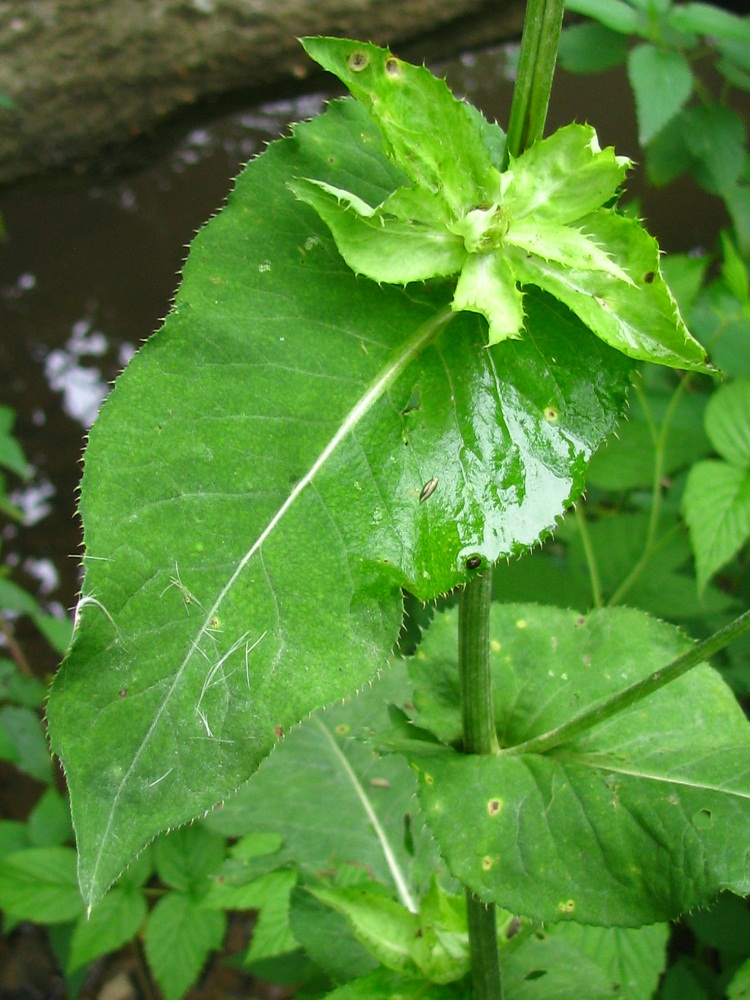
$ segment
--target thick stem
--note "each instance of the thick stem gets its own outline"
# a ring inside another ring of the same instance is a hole
[[[497,754],[499,746],[495,729],[489,658],[489,613],[491,598],[492,572],[485,572],[468,583],[461,594],[459,608],[459,670],[463,727],[464,752],[475,754]]]
[[[517,157],[543,135],[556,59],[564,7],[564,0],[528,0],[522,38],[517,79],[514,89],[508,128],[505,162],[506,167],[510,156]]]
[[[492,582],[492,572],[485,572],[468,583],[461,594],[459,606],[459,671],[463,725],[464,752],[478,754],[495,754],[500,750],[495,729],[489,653],[489,618]],[[495,905],[486,905],[467,888],[466,892],[474,1000],[498,1000],[502,995],[500,975]]]

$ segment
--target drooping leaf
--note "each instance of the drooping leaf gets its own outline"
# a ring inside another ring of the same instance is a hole
[[[691,645],[679,631],[630,608],[605,609],[588,615],[537,606],[492,606],[491,647],[496,723],[502,750],[498,757],[459,754],[449,746],[462,736],[456,699],[455,619],[451,613],[434,622],[413,663],[417,724],[441,737],[443,747],[416,744],[409,756],[420,771],[420,798],[428,820],[452,872],[482,898],[537,920],[569,919],[608,926],[636,926],[670,918],[690,908],[707,904],[722,887],[744,895],[750,888],[750,870],[744,845],[750,833],[750,726],[728,687],[712,669],[702,666],[583,735],[543,754],[511,749],[571,718],[589,705],[664,666]]]
[[[90,434],[81,497],[86,547],[86,571],[73,646],[53,688],[47,711],[51,740],[67,771],[85,899],[95,902],[134,855],[160,831],[199,816],[241,785],[287,729],[322,703],[336,701],[364,684],[385,662],[401,625],[401,586],[424,600],[445,592],[500,555],[534,545],[582,486],[586,461],[615,424],[630,364],[587,332],[564,308],[536,292],[526,294],[527,332],[523,341],[487,350],[480,321],[467,315],[452,319],[446,287],[397,289],[356,278],[340,258],[325,226],[286,186],[297,175],[345,187],[375,205],[395,188],[393,169],[379,152],[380,138],[362,107],[348,100],[268,149],[240,177],[229,204],[195,240],[174,311],[123,374]],[[435,480],[430,497],[420,502],[425,486]]]

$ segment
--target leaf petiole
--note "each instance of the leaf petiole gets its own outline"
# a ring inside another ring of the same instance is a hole
[[[618,693],[602,699],[585,709],[569,721],[545,733],[524,742],[500,751],[502,756],[517,756],[531,753],[542,754],[574,739],[642,700],[669,683],[673,682],[694,667],[706,661],[750,629],[750,609],[732,622],[672,661],[669,665],[636,682]]]

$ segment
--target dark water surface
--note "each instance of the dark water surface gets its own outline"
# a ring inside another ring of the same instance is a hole
[[[61,615],[73,606],[79,580],[80,532],[75,515],[75,496],[85,435],[113,379],[168,311],[188,245],[198,227],[220,208],[240,167],[294,122],[316,114],[334,88],[237,108],[235,99],[217,106],[213,118],[202,115],[165,127],[146,148],[139,146],[139,163],[126,169],[102,163],[100,175],[60,175],[0,190],[0,207],[8,237],[0,246],[0,403],[16,409],[18,434],[34,469],[32,481],[15,491],[15,500],[26,512],[25,526],[4,525],[1,560],[13,568],[13,577]],[[638,158],[631,94],[621,72],[578,78],[559,72],[547,130],[573,120],[595,124],[602,146],[614,143],[618,152]],[[648,194],[641,206],[650,229],[670,250],[687,250],[711,243],[723,219],[717,203],[691,186]],[[511,94],[512,46],[467,53],[437,67],[453,88],[505,127]],[[29,656],[39,670],[52,669],[54,663],[29,633]],[[643,193],[637,171],[628,191]]]

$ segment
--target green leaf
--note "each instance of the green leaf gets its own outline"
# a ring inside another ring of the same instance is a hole
[[[393,1000],[397,998],[401,1000],[469,1000],[470,995],[465,988],[454,986],[431,985],[422,979],[406,978],[397,973],[384,969],[378,969],[368,975],[339,987],[326,995],[326,1000]]]
[[[647,23],[645,18],[631,6],[621,0],[567,0],[566,9],[591,18],[599,22],[615,32],[622,34],[640,34]]]
[[[567,305],[602,340],[631,357],[658,362],[672,367],[708,371],[705,350],[689,333],[661,273],[657,243],[633,220],[602,210],[581,220],[581,226],[600,246],[605,246],[614,263],[633,278],[631,284],[618,280],[606,271],[560,265],[556,261],[513,254],[512,266],[520,282],[538,285]]]
[[[351,209],[342,211],[341,205],[348,193],[316,181],[300,179],[290,183],[290,188],[300,200],[313,207],[330,228],[342,257],[355,273],[365,275],[373,280],[400,284],[453,274],[460,270],[466,255],[461,239],[444,229],[438,230],[416,219],[403,220],[390,216],[387,200],[378,212],[371,209],[369,215]]]
[[[412,946],[420,931],[419,917],[388,897],[362,889],[335,889],[317,888],[310,890],[317,899],[325,903],[347,918],[357,939],[387,968],[405,975],[414,976],[420,975],[414,958]]]
[[[322,703],[337,701],[366,683],[386,661],[401,626],[402,586],[425,601],[471,578],[477,557],[485,563],[535,544],[583,486],[585,465],[621,410],[630,363],[601,343],[550,298],[527,292],[527,334],[522,341],[486,350],[481,322],[467,314],[454,318],[448,330],[450,288],[387,288],[356,278],[341,259],[326,227],[286,186],[297,175],[335,182],[346,149],[347,189],[368,201],[392,184],[361,135],[374,135],[363,108],[347,100],[271,147],[243,172],[227,207],[203,230],[194,244],[174,310],[121,377],[90,434],[82,486],[86,573],[71,652],[55,679],[47,711],[51,743],[67,771],[85,899],[96,901],[133,856],[157,833],[203,814],[244,782],[290,727]],[[438,480],[428,500],[419,500],[430,481]]]
[[[452,873],[482,898],[534,919],[632,926],[668,919],[687,909],[708,903],[723,886],[743,895],[750,889],[750,873],[742,847],[750,831],[750,791],[747,768],[750,727],[729,689],[712,669],[702,666],[592,730],[543,754],[504,751],[497,757],[464,755],[449,748],[462,732],[458,704],[448,694],[455,685],[455,616],[435,620],[414,660],[416,724],[435,733],[446,745],[413,750],[409,755],[420,774],[420,800]],[[583,616],[553,608],[492,605],[491,654],[496,720],[501,747],[512,748],[559,725],[591,704],[666,665],[691,645],[679,631],[630,608],[607,609]]]
[[[728,233],[724,231],[720,234],[721,239],[723,260],[722,267],[722,276],[728,287],[740,302],[747,302],[750,297],[750,276],[746,265]]]
[[[143,891],[114,887],[91,914],[80,916],[74,929],[67,966],[67,974],[71,973],[105,954],[115,952],[136,936],[147,915],[147,904]]]
[[[10,854],[30,846],[26,823],[20,821],[6,820],[0,820],[0,859]]]
[[[750,379],[739,379],[720,388],[712,397],[706,409],[706,432],[717,451],[726,461],[709,460],[697,463],[690,469],[682,502],[683,511],[690,531],[691,542],[695,555],[699,592],[714,574],[734,556],[750,537]]]
[[[734,466],[718,461],[710,460],[697,463],[691,468],[683,496],[682,507],[689,530],[696,561],[696,571],[699,592],[710,578],[735,555],[750,537],[750,469]]]
[[[223,912],[206,909],[188,895],[176,892],[170,892],[159,900],[148,918],[144,936],[144,942],[147,960],[155,978],[166,1000],[179,1000],[197,979],[210,952],[220,947],[226,930],[226,916]]]
[[[0,709],[0,735],[2,739],[0,746],[0,757],[16,765],[21,771],[46,784],[52,780],[52,763],[38,714],[34,711],[25,707],[13,706],[5,706]]]
[[[204,899],[204,905],[212,909],[251,910],[260,911],[253,928],[252,940],[246,959],[248,963],[292,951],[298,946],[289,925],[289,898],[298,878],[290,869],[271,872],[249,883],[237,887],[216,880]]]
[[[12,431],[15,420],[15,412],[9,407],[0,405],[0,465],[13,472],[23,479],[27,479],[30,473],[29,464],[18,441],[13,435]]]
[[[40,708],[44,700],[46,691],[44,683],[38,678],[23,675],[13,661],[0,659],[0,700],[7,701],[30,708]]]
[[[290,733],[242,790],[208,821],[213,827],[231,837],[250,831],[279,834],[285,845],[271,860],[278,867],[292,863],[308,877],[317,878],[321,871],[335,873],[352,864],[391,889],[414,908],[419,888],[427,885],[438,864],[434,844],[416,820],[414,824],[414,846],[410,854],[406,842],[406,825],[414,814],[415,778],[405,761],[397,757],[378,758],[364,739],[373,729],[387,726],[387,703],[404,704],[411,696],[402,665],[396,664],[380,680],[345,704],[319,712]]]
[[[28,818],[28,835],[31,843],[38,847],[45,847],[65,844],[73,839],[69,807],[67,798],[60,794],[53,786],[49,786],[35,805]]]
[[[305,889],[295,889],[291,896],[290,923],[292,932],[310,959],[337,984],[364,976],[378,966],[377,961],[366,948],[357,941],[344,917],[319,901]]]
[[[485,201],[495,201],[499,192],[500,176],[465,104],[454,97],[443,80],[438,80],[424,67],[417,67],[396,58],[386,49],[370,44],[336,38],[305,38],[302,43],[308,55],[339,78],[378,122],[389,154],[416,186],[440,192],[456,216]]]
[[[665,961],[665,950],[668,928],[663,925],[636,929],[586,927],[570,923],[546,926],[528,937],[517,949],[509,948],[501,951],[503,984],[507,996],[524,1000],[601,1000],[606,997],[645,1000],[652,997]]]
[[[669,925],[661,924],[634,929],[624,928],[596,928],[567,923],[558,925],[553,929],[556,939],[566,941],[575,953],[593,959],[607,974],[615,995],[634,1000],[653,997],[667,959],[667,945],[670,934]]]
[[[216,871],[226,855],[226,842],[223,837],[211,832],[199,824],[177,830],[161,837],[154,843],[154,860],[156,872],[164,883],[176,889],[198,895],[204,894],[209,888],[208,876]]]
[[[662,49],[650,44],[641,44],[631,50],[628,56],[628,77],[635,96],[639,142],[645,147],[661,129],[684,107],[693,90],[693,77],[689,62],[681,53],[671,49]]]
[[[711,452],[711,446],[703,427],[706,397],[699,393],[681,392],[677,401],[672,401],[676,388],[672,385],[644,386],[640,393],[633,393],[627,419],[620,426],[616,435],[593,458],[589,469],[588,482],[605,490],[620,491],[653,486],[656,455],[656,443],[653,436],[662,434],[664,419],[669,419],[669,427],[664,444],[662,474],[669,477]]]
[[[744,998],[750,997],[750,959],[747,959],[735,973],[727,988],[727,994],[728,1000],[744,1000]]]
[[[54,846],[31,848],[6,855],[0,862],[0,908],[15,917],[40,923],[61,923],[78,917],[84,909],[76,878],[76,855],[72,848]]]
[[[625,61],[628,47],[628,39],[622,34],[595,22],[571,25],[562,30],[558,53],[558,61],[562,68],[572,73],[596,73],[619,66]]]
[[[310,888],[311,893],[319,900],[330,906],[347,919],[356,938],[386,967],[405,975],[422,976],[432,982],[447,983],[462,979],[469,970],[468,935],[464,897],[449,896],[434,884],[423,901],[419,914],[411,912],[393,900],[366,888]]]
[[[589,125],[569,124],[550,136],[537,142],[516,159],[511,158],[509,171],[503,175],[505,187],[503,200],[511,217],[511,231],[514,222],[527,218],[541,223],[548,222],[564,225],[576,222],[596,211],[616,194],[631,163],[627,157],[617,156],[612,147],[600,148],[595,130]]]
[[[673,6],[669,12],[666,20],[669,26],[681,32],[708,36],[713,39],[731,41],[750,44],[750,23],[747,17],[742,17],[721,9],[715,5],[697,2],[688,2]]]

